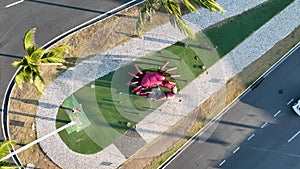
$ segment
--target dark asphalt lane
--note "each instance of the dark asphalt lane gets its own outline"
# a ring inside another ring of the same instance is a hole
[[[300,117],[295,114],[291,108],[291,104],[290,100],[300,98],[300,47],[295,52],[267,76],[252,90],[235,103],[214,123],[208,128],[196,139],[165,168],[180,169],[198,169],[215,168],[238,169],[291,169],[300,168]]]

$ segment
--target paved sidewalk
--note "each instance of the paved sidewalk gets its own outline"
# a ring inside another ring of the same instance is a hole
[[[237,74],[271,48],[277,42],[283,38],[300,25],[300,11],[298,8],[300,5],[300,0],[296,0],[292,4],[258,30],[210,68],[209,69],[209,74],[203,74],[178,93],[176,98],[165,103],[159,109],[154,111],[137,124],[136,129],[137,133],[130,133],[135,135],[140,144],[137,150],[131,151],[124,144],[134,140],[126,140],[131,138],[125,136],[98,153],[91,155],[85,155],[74,152],[68,149],[57,134],[40,143],[41,147],[53,161],[61,167],[66,169],[85,168],[115,168],[124,162],[126,158],[133,154],[141,147],[150,142],[191,111],[198,105],[224,85],[226,81]],[[105,75],[110,72],[116,70],[122,66],[150,53],[162,49],[175,43],[174,38],[170,39],[169,32],[172,32],[172,37],[176,37],[180,40],[185,38],[178,30],[173,28],[170,23],[156,28],[145,34],[144,39],[133,39],[126,43],[96,56],[86,60],[65,72],[46,88],[45,92],[46,96],[41,97],[37,114],[40,117],[45,117],[44,119],[36,118],[37,134],[39,138],[56,129],[55,122],[48,120],[56,117],[59,105],[70,95],[85,85],[94,80]],[[213,14],[204,10],[200,10],[200,16],[195,14],[188,14],[184,18],[196,25],[194,30],[199,30],[224,19],[241,13],[265,1],[266,0],[256,0],[229,2],[225,0],[220,0],[219,3],[228,10],[226,14]],[[198,89],[197,94],[195,94],[195,89]],[[150,39],[157,39],[151,42]],[[164,42],[173,42],[168,44]],[[160,32],[159,36],[156,32]]]

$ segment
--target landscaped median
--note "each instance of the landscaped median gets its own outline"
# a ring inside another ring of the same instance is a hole
[[[83,106],[86,114],[91,120],[91,125],[82,131],[70,134],[66,131],[61,132],[60,135],[69,148],[76,152],[85,154],[89,154],[98,152],[107,146],[115,142],[116,140],[142,120],[154,110],[159,108],[163,102],[154,101],[131,94],[130,89],[125,84],[132,79],[126,72],[135,72],[133,64],[136,64],[143,69],[151,69],[158,67],[166,61],[170,61],[169,67],[177,66],[179,68],[172,73],[181,75],[181,77],[172,79],[177,83],[179,91],[205,71],[251,34],[288,5],[293,0],[285,1],[274,0],[250,10],[240,15],[223,21],[197,34],[195,39],[186,39],[162,50],[139,59],[134,62],[124,66],[90,83],[77,91],[64,102],[70,101],[75,96]],[[64,108],[61,108],[57,116],[57,128],[68,123],[70,120]]]
[[[232,43],[226,43],[225,47],[222,38],[224,35],[224,40],[228,32],[232,32],[232,27],[226,27],[228,23],[234,24],[234,20],[239,17],[231,18],[231,19],[224,22],[211,29],[211,30],[216,29],[225,32],[225,35],[219,34],[219,38],[210,37],[213,44],[206,40],[202,42],[199,37],[196,40],[186,39],[181,42],[176,43],[175,45],[167,48],[155,54],[152,54],[142,60],[137,60],[138,65],[145,69],[150,65],[149,69],[155,67],[162,64],[166,60],[173,60],[170,64],[171,67],[178,64],[179,66],[181,62],[184,62],[188,69],[191,75],[187,75],[184,71],[186,69],[180,69],[183,71],[173,72],[182,74],[187,76],[178,79],[178,83],[182,83],[180,89],[182,89],[191,79],[185,79],[188,78],[194,78],[204,71],[200,68],[203,64],[208,68],[220,58],[218,54],[216,55],[216,50],[220,53],[224,53],[220,56],[223,56],[242,41],[250,34],[260,26],[249,29],[246,34],[239,36],[236,34],[228,36],[228,40],[226,42],[230,41],[232,38]],[[115,105],[121,104],[125,102],[126,100],[113,99],[114,97],[111,93],[116,93],[115,97],[123,94],[129,91],[127,87],[127,91],[123,91],[124,87],[126,89],[125,83],[131,78],[126,74],[128,69],[134,71],[131,64],[127,66],[110,73],[98,79],[94,82],[90,83],[86,86],[74,94],[82,104],[85,109],[95,109],[99,108],[103,112],[108,111],[103,117],[107,123],[108,122],[110,128],[115,127],[115,131],[118,131],[115,136],[120,136],[136,124],[146,115],[153,110],[146,107],[156,108],[146,100],[130,94],[131,100],[127,100],[137,106],[133,110],[140,110],[136,112],[141,112],[146,110],[146,113],[138,114],[143,116],[136,118],[132,121],[128,121],[128,118],[123,119],[126,115],[119,116],[120,112],[118,110],[114,110]],[[33,116],[35,116],[30,114],[36,111],[36,106],[38,98],[34,95],[30,96],[20,95],[25,93],[16,90],[14,97],[16,101],[11,103],[14,107],[11,111],[14,117],[11,116],[10,118],[16,121],[22,121],[23,119],[15,116],[25,116],[29,117],[25,123],[25,128],[27,128],[27,131],[21,127],[11,126],[12,132],[16,134],[14,138],[18,139],[17,134],[20,134],[20,132],[24,132],[27,139],[30,140],[34,134],[34,131],[30,131],[34,126],[32,127]],[[228,104],[232,100],[233,96],[236,96],[238,92],[230,92],[232,89],[226,88],[226,95],[214,95],[201,105],[200,105],[203,109],[208,111],[202,111],[197,119],[198,111],[194,112],[197,116],[193,116],[195,120],[192,122],[196,124],[199,122],[206,121],[208,117],[204,116],[203,112],[211,112],[209,116],[220,111],[224,105]],[[36,146],[29,151],[21,154],[22,158],[20,159],[24,159],[30,156],[34,158],[27,161],[30,162],[35,159],[31,153],[36,154],[34,153],[40,152]],[[84,132],[83,135],[76,136],[74,139],[70,137],[70,141],[74,143],[73,147],[79,144],[87,142],[79,139],[88,138]],[[81,149],[91,148],[91,151],[87,152],[81,152],[87,154],[96,152],[101,150],[103,147],[94,144],[93,147],[85,146],[89,144],[88,143],[84,146],[82,146]],[[225,103],[219,103],[223,106],[217,108],[215,107],[211,108],[211,105],[215,105],[212,100],[214,100],[217,104],[219,100],[215,96],[226,96]],[[97,95],[94,95],[93,101],[96,101],[96,105],[89,105],[90,101],[87,100],[92,98],[87,97],[89,92]],[[131,166],[136,163],[130,161],[122,167],[135,168],[142,168],[137,165]],[[49,108],[49,106],[54,109],[59,109],[54,105],[49,105],[50,102],[46,103],[40,102],[40,106]],[[63,120],[69,120],[63,117],[63,111],[62,111],[57,121],[64,122]],[[194,132],[194,128],[186,130],[183,136],[190,136],[189,131]],[[157,156],[142,156],[151,160],[161,155],[156,153]],[[35,108],[29,110],[34,111],[27,114],[22,112],[28,112],[28,106],[34,106]],[[147,146],[150,147],[158,144],[154,144],[157,140],[159,144],[160,137]],[[101,136],[98,131],[102,131],[96,128],[91,131],[95,132],[92,134],[98,134]],[[235,85],[235,77],[227,85]],[[188,42],[189,46],[188,48],[184,48],[183,42]],[[44,119],[48,117],[37,115],[37,118],[42,118]],[[211,58],[206,56],[210,53],[214,53]],[[191,73],[193,69],[198,70],[198,73]],[[238,40],[233,40],[232,36],[239,37]],[[259,24],[265,23],[269,19],[267,18]],[[19,104],[23,104],[18,108],[23,108],[23,110],[16,108]],[[121,56],[121,59],[126,59],[128,56]],[[206,31],[208,38],[210,28]],[[62,157],[63,155],[67,159],[68,155],[62,153]],[[109,139],[109,141],[113,141],[117,137]],[[216,35],[212,30],[211,35],[212,36]],[[237,86],[243,86],[239,89],[244,89],[244,85],[239,85]],[[119,72],[117,71],[122,72],[117,76],[114,75]],[[61,97],[57,95],[58,96],[51,98],[54,99]],[[90,116],[90,121],[94,120],[94,118]],[[117,84],[111,84],[111,82],[117,82]],[[47,120],[55,120],[52,117]],[[164,58],[161,56],[168,56],[168,58]],[[76,78],[72,80],[82,80],[77,78]],[[246,83],[243,80],[241,83],[242,84]],[[42,161],[36,161],[38,167],[38,163]],[[264,62],[259,62],[259,64],[266,63]],[[73,92],[68,91],[70,95]],[[127,123],[118,123],[121,121]],[[89,140],[90,142],[94,142],[94,140]],[[109,144],[109,142],[105,142],[104,144]],[[202,120],[197,121],[200,117]],[[147,165],[147,163],[144,163],[143,166]],[[247,17],[243,19],[247,21]],[[149,38],[145,38],[145,40],[149,40]],[[91,87],[95,84],[95,88]],[[164,152],[164,148],[160,150]],[[115,80],[114,77],[119,77]],[[91,110],[92,113],[96,110]],[[202,52],[209,52],[205,54]],[[118,115],[114,117],[113,114]],[[81,133],[74,133],[75,135]],[[251,79],[250,77],[250,81],[256,78]],[[241,31],[242,34],[245,31]],[[197,63],[194,67],[194,63]],[[169,134],[172,131],[168,131]],[[162,135],[163,138],[166,135]],[[69,138],[65,136],[61,137]],[[24,142],[24,136],[23,138],[23,144]],[[99,137],[99,138],[101,142],[101,137]],[[175,125],[179,126],[180,124]],[[199,126],[196,128],[199,129]],[[50,167],[53,168],[53,165]],[[208,57],[205,59],[204,57]],[[142,105],[142,107],[138,107]],[[111,118],[112,116],[115,118]],[[170,148],[166,148],[166,150]],[[178,144],[174,145],[177,146]]]

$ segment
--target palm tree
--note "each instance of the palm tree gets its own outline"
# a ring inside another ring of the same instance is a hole
[[[146,17],[151,17],[151,14],[157,11],[163,7],[169,15],[169,19],[172,25],[178,28],[181,32],[190,37],[194,38],[194,34],[190,27],[187,24],[182,17],[182,4],[189,10],[193,12],[198,13],[197,7],[203,7],[207,9],[212,12],[220,12],[224,13],[226,11],[214,0],[146,0],[141,9],[137,20],[136,27],[137,33],[140,38],[142,35],[142,29],[146,21]]]
[[[0,146],[0,158],[2,158],[6,156],[6,155],[10,153],[10,149],[11,150],[14,143],[14,142],[10,140],[11,141],[4,141]],[[15,165],[10,163],[5,160],[1,161],[0,162],[0,169],[12,169],[19,168],[19,166]]]
[[[61,65],[64,60],[63,56],[62,55],[69,47],[65,45],[60,46],[46,50],[42,48],[37,46],[35,43],[35,36],[36,28],[32,28],[25,34],[24,41],[24,48],[26,52],[26,54],[21,61],[17,61],[13,62],[13,66],[17,67],[21,67],[20,71],[16,74],[15,81],[17,85],[21,90],[22,88],[23,83],[33,83],[36,89],[42,94],[44,94],[42,88],[45,84],[45,82],[40,72],[40,66],[43,65]]]

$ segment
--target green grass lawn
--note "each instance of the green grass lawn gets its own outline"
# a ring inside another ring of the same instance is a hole
[[[208,29],[204,31],[207,36],[214,45],[218,46],[217,50],[222,57],[236,46],[248,36],[273,17],[277,14],[292,2],[295,0],[270,0],[265,3],[259,6],[236,17],[230,18],[225,21],[226,24],[219,24],[212,26]]]
[[[95,143],[87,134],[84,130],[83,130],[79,132],[74,132],[70,134],[68,134],[66,130],[64,130],[59,133],[59,134],[62,139],[68,146],[71,150],[82,153],[86,154],[90,154],[98,152],[102,150],[102,148]],[[65,112],[64,109],[59,109],[59,111],[57,117],[56,127],[58,128],[70,122],[70,120],[68,116]]]
[[[131,88],[124,84],[133,79],[127,73],[128,71],[135,72],[133,64],[129,64],[98,79],[74,93],[75,96],[82,105],[86,114],[92,124],[80,132],[68,134],[64,131],[59,134],[70,149],[77,152],[87,154],[95,153],[101,150],[110,144],[131,128],[165,101],[152,101],[146,98],[140,97],[130,93]],[[281,0],[272,0],[264,4],[240,15],[221,22],[197,34],[195,39],[186,39],[182,41],[189,43],[188,49],[184,47],[183,42],[179,42],[158,52],[157,52],[133,62],[139,65],[143,69],[153,69],[159,67],[167,60],[171,61],[168,67],[178,66],[177,70],[170,72],[176,74],[181,74],[181,78],[175,78],[170,80],[176,81],[179,89],[180,90],[204,71],[201,66],[209,67],[240,43],[252,33],[279,12],[292,2],[292,0],[283,1]],[[66,124],[69,120],[64,110],[60,109],[57,116],[57,127]],[[93,89],[91,85],[95,86]]]

